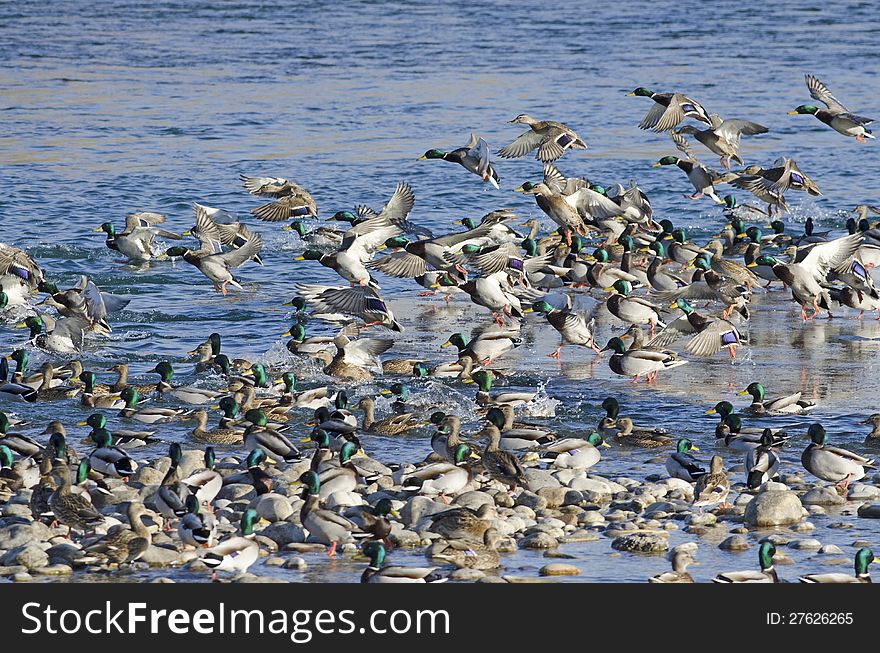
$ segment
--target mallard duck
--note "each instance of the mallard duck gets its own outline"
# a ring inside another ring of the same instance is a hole
[[[711,458],[709,473],[700,476],[697,480],[694,490],[693,506],[703,508],[719,504],[723,507],[730,490],[730,482],[723,468],[723,460],[721,456],[715,455]]]
[[[813,115],[822,122],[843,135],[856,138],[859,143],[866,143],[865,138],[875,138],[871,131],[865,126],[872,123],[873,119],[853,114],[835,98],[826,85],[812,75],[808,74],[804,77],[812,98],[825,104],[826,109],[820,109],[813,105],[801,105],[790,111],[788,115],[805,114]]]
[[[40,477],[38,484],[33,487],[31,497],[29,501],[29,506],[32,518],[36,521],[43,521],[48,517],[52,518],[51,508],[49,505],[49,501],[52,495],[56,490],[58,486],[56,479],[53,473],[54,455],[51,451],[55,448],[51,443],[41,458],[39,469]]]
[[[469,141],[466,145],[447,152],[439,149],[430,149],[417,160],[438,159],[459,164],[468,171],[478,176],[485,182],[490,182],[496,189],[500,189],[498,176],[489,159],[489,148],[485,140],[471,133]]]
[[[241,174],[240,178],[248,192],[253,195],[273,198],[274,201],[252,209],[251,213],[260,220],[271,222],[278,222],[287,220],[292,217],[317,216],[317,206],[313,198],[303,187],[292,181],[283,178],[267,177],[252,177]]]
[[[175,240],[181,240],[182,236],[155,226],[165,222],[165,216],[157,213],[149,212],[139,212],[127,216],[123,232],[117,232],[116,227],[107,221],[93,231],[98,232],[104,231],[107,235],[105,243],[108,248],[119,252],[131,262],[140,263],[151,260],[153,256],[152,248],[155,236]]]
[[[77,426],[89,426],[92,430],[88,436],[83,440],[84,444],[95,443],[94,435],[99,431],[105,431],[111,438],[112,446],[127,450],[141,447],[162,441],[153,437],[157,431],[150,430],[142,431],[137,431],[118,429],[111,433],[106,429],[107,423],[106,417],[100,413],[94,413],[85,420],[77,423]]]
[[[356,406],[363,411],[363,427],[364,431],[384,435],[400,435],[410,431],[421,426],[421,422],[411,413],[405,413],[389,417],[379,420],[375,420],[375,400],[371,397],[363,397]]]
[[[30,331],[30,341],[38,348],[48,352],[62,354],[78,353],[82,349],[84,334],[88,327],[88,322],[78,317],[64,318],[57,321],[47,315],[37,315],[28,316],[24,322],[16,326],[26,326]]]
[[[206,411],[202,410],[196,410],[191,417],[198,423],[191,433],[196,442],[228,445],[243,444],[244,430],[237,428],[229,428],[219,427],[212,429],[207,429],[208,419],[208,415]]]
[[[637,428],[630,417],[620,417],[610,423],[607,417],[600,422],[599,431],[609,434],[613,434],[619,443],[645,448],[654,448],[674,445],[673,439],[663,432],[656,429],[646,428]]]
[[[283,227],[281,231],[292,231],[296,233],[302,241],[312,246],[320,248],[328,248],[340,246],[343,240],[344,232],[327,226],[319,226],[312,230],[308,230],[303,220],[295,220]]]
[[[499,429],[489,422],[484,428],[483,432],[488,439],[488,443],[482,453],[481,460],[483,466],[490,477],[501,482],[515,491],[518,485],[529,486],[524,470],[518,457],[511,453],[500,449],[501,434]]]
[[[40,384],[30,385],[23,383],[23,375],[17,371],[14,373],[11,381],[8,380],[9,376],[9,369],[8,360],[15,360],[14,356],[20,352],[26,361],[26,353],[22,350],[16,350],[13,354],[7,357],[0,357],[0,399],[11,401],[36,402],[38,397],[37,389]],[[18,370],[22,370],[22,363],[17,363]]]
[[[714,186],[713,181],[718,178],[718,174],[707,168],[697,161],[683,137],[673,133],[672,138],[678,149],[685,153],[687,159],[681,159],[675,156],[664,156],[651,166],[655,167],[673,165],[679,167],[688,177],[696,192],[684,196],[689,199],[698,199],[704,196],[708,196],[717,204],[723,204],[723,200],[717,196]]]
[[[723,244],[718,240],[712,240],[703,248],[711,255],[710,262],[711,268],[717,273],[724,276],[737,283],[745,285],[749,289],[758,284],[758,279],[756,275],[745,266],[735,261],[722,258],[723,250]]]
[[[430,559],[452,564],[458,568],[477,569],[484,570],[497,568],[500,563],[500,556],[497,549],[500,539],[500,534],[495,528],[491,527],[484,530],[482,542],[471,542],[460,540],[448,540],[436,543],[429,550]]]
[[[153,498],[154,504],[164,519],[164,531],[171,531],[170,522],[176,518],[181,518],[188,512],[184,501],[190,493],[187,487],[181,482],[179,466],[182,456],[182,450],[179,444],[172,442],[169,446],[169,456],[170,460],[169,467]]]
[[[6,299],[6,308],[13,308],[26,304],[31,292],[38,289],[44,280],[43,271],[30,255],[21,249],[0,243],[0,291]]]
[[[193,203],[193,209],[195,216],[195,224],[192,230],[183,234],[196,236],[200,242],[201,250],[216,252],[221,251],[221,246],[226,246],[231,250],[236,250],[246,245],[250,238],[251,234],[247,226],[237,221],[230,220],[233,216],[226,211]],[[260,265],[264,264],[258,253],[253,255],[252,260]],[[215,220],[215,216],[221,217],[228,222],[219,222]]]
[[[503,404],[505,410],[500,406],[493,406],[486,412],[486,420],[501,431],[500,448],[506,451],[513,451],[537,448],[550,443],[556,440],[556,435],[551,431],[531,426],[515,426],[513,419],[513,407],[509,404]]]
[[[757,382],[752,382],[743,390],[738,393],[739,396],[751,395],[752,403],[747,410],[754,416],[793,415],[805,414],[816,407],[815,402],[802,399],[802,393],[798,392],[790,395],[769,400],[765,399],[765,390],[762,384]]]
[[[125,403],[125,407],[119,411],[119,417],[128,419],[132,419],[148,424],[169,422],[186,413],[184,409],[176,409],[156,407],[138,408],[139,398],[139,394],[137,390],[134,386],[128,386],[121,391],[120,396]]]
[[[298,322],[293,324],[289,330],[282,334],[282,337],[291,337],[287,344],[287,348],[292,354],[309,356],[331,350],[334,343],[335,337],[327,336],[307,336],[306,326]]]
[[[400,514],[393,508],[391,500],[387,497],[383,497],[377,501],[373,507],[366,506],[353,518],[364,531],[370,533],[374,539],[382,541],[386,548],[390,550],[390,540],[388,539],[392,529],[391,523],[388,519],[389,515],[396,518],[400,518]]]
[[[71,491],[71,476],[67,463],[67,450],[65,438],[61,434],[55,433],[51,440],[54,459],[53,470],[58,486],[54,493],[50,496],[48,503],[56,521],[61,524],[68,526],[68,536],[73,528],[84,531],[103,523],[104,517],[94,509],[90,501],[82,496]]]
[[[201,504],[211,511],[211,504],[223,485],[223,478],[215,469],[215,453],[213,447],[207,446],[204,453],[204,468],[195,471],[180,481],[188,489],[190,493],[195,494]]]
[[[750,428],[742,429],[741,424],[741,419],[739,415],[728,415],[716,428],[715,435],[717,439],[723,439],[725,446],[734,451],[744,454],[760,446],[762,436],[767,429],[757,428]],[[786,443],[789,437],[783,430],[771,430],[774,447],[781,447]]]
[[[364,327],[379,325],[383,326],[393,331],[404,332],[404,327],[397,322],[392,311],[377,289],[370,286],[340,287],[316,286],[314,291],[304,290],[305,286],[301,284],[299,287],[305,299],[316,313],[338,313],[359,318],[365,322]]]
[[[338,465],[324,468],[319,474],[320,488],[320,498],[325,501],[333,494],[339,492],[353,492],[363,479],[361,472],[354,465],[352,457],[357,454],[359,447],[353,442],[347,441],[340,448]]]
[[[115,409],[120,409],[124,407],[125,403],[121,398],[118,393],[110,394],[106,392],[103,393],[96,390],[96,381],[97,377],[95,373],[86,369],[80,374],[80,378],[84,384],[82,389],[81,402],[83,406],[88,408]]]
[[[349,381],[368,381],[373,378],[369,368],[381,368],[381,363],[377,357],[392,347],[395,341],[388,339],[366,338],[351,339],[344,334],[338,334],[334,340],[336,347],[336,353],[327,363],[323,370],[325,374]]]
[[[595,328],[595,317],[590,314],[567,311],[558,309],[549,304],[545,299],[533,303],[531,307],[524,310],[524,312],[536,312],[544,314],[549,324],[560,333],[561,340],[557,349],[547,356],[558,359],[561,357],[561,349],[567,344],[591,348],[597,355],[600,351],[594,340]]]
[[[514,141],[496,153],[503,158],[520,158],[537,149],[535,158],[545,163],[557,160],[569,149],[586,149],[587,145],[574,130],[562,123],[551,121],[538,121],[526,114],[519,114],[507,124],[526,124],[530,129],[517,137]]]
[[[563,469],[587,469],[597,464],[601,458],[599,447],[610,447],[598,432],[593,431],[588,434],[586,438],[571,437],[558,439],[542,447],[539,460],[549,464],[552,468]]]
[[[861,548],[856,552],[854,560],[855,574],[854,576],[842,573],[810,574],[799,577],[799,581],[803,583],[838,584],[847,583],[870,583],[872,582],[868,568],[872,562],[878,562],[869,548]]]
[[[687,567],[694,562],[693,553],[691,550],[677,547],[666,557],[671,561],[672,571],[664,572],[649,578],[649,583],[694,583],[693,579],[687,571]]]
[[[241,535],[230,537],[222,541],[201,556],[199,560],[212,570],[212,580],[217,580],[216,571],[234,571],[242,574],[259,559],[260,547],[255,538],[254,528],[255,524],[267,521],[261,519],[255,509],[249,508],[243,512],[240,524]]]
[[[384,565],[386,551],[382,542],[376,541],[371,541],[362,544],[360,557],[370,558],[369,565],[364,571],[361,577],[361,583],[436,583],[445,582],[447,578],[439,574],[435,573],[436,567],[428,567],[422,568]]]
[[[806,306],[813,306],[814,312],[810,319],[814,318],[820,311],[819,300],[823,300],[826,306],[831,305],[827,289],[822,286],[828,273],[852,257],[857,251],[862,239],[857,233],[824,243],[817,244],[811,247],[803,259],[786,264],[764,256],[759,257],[754,263],[760,265],[771,265],[776,276],[791,289],[792,297],[801,307],[801,321],[807,321]]]
[[[270,460],[283,460],[288,463],[300,460],[302,455],[298,448],[284,435],[276,430],[268,427],[266,415],[262,409],[251,409],[245,415],[245,419],[251,423],[244,432],[244,444],[250,450],[260,448]]]
[[[691,126],[685,126],[677,130],[677,134],[689,134],[711,151],[721,157],[721,165],[729,170],[731,159],[744,166],[744,162],[738,153],[741,135],[754,135],[768,133],[768,128],[750,121],[738,119],[723,120],[718,114],[713,113],[709,115],[710,125],[709,129],[701,130]]]
[[[807,429],[811,442],[802,454],[801,461],[804,468],[814,476],[822,480],[837,483],[840,490],[845,491],[850,481],[858,481],[865,477],[869,470],[877,469],[874,460],[859,455],[844,449],[828,446],[828,438],[824,427],[818,423],[814,423]]]
[[[759,548],[758,552],[760,571],[751,570],[719,573],[712,581],[716,583],[780,583],[773,564],[773,557],[776,553],[776,547],[770,542],[764,540]]]
[[[747,484],[750,489],[756,489],[764,483],[777,477],[780,464],[780,460],[774,449],[774,438],[770,429],[765,429],[758,447],[749,450],[746,454],[744,465],[747,478]]]
[[[245,461],[245,466],[250,480],[250,484],[255,488],[257,495],[262,495],[271,492],[273,488],[273,482],[272,477],[268,475],[262,467],[262,465],[267,459],[265,452],[261,449],[254,449],[248,455]]]
[[[320,498],[321,484],[318,474],[310,470],[303,473],[299,480],[304,485],[303,496],[304,501],[300,514],[301,523],[311,536],[321,543],[329,545],[327,553],[329,557],[334,558],[337,544],[348,542],[354,537],[369,537],[368,533],[362,531],[351,521],[329,510],[320,507]]]
[[[84,548],[87,552],[102,554],[110,561],[119,565],[133,562],[139,559],[152,544],[152,534],[140,518],[146,513],[143,504],[137,501],[130,501],[126,510],[129,525],[118,524],[111,526],[106,535],[96,542]]]
[[[685,364],[689,361],[680,359],[675,352],[663,349],[627,349],[622,339],[614,336],[601,351],[609,350],[614,352],[609,361],[609,367],[615,374],[633,377],[632,383],[638,383],[639,376],[646,375],[648,382],[656,380],[656,375],[659,371],[671,369]]]
[[[700,477],[706,474],[706,471],[689,452],[700,451],[691,441],[685,438],[680,438],[677,443],[675,452],[669,455],[665,464],[667,472],[672,478],[684,480],[690,483],[694,483]]]
[[[429,530],[440,535],[447,540],[454,541],[463,541],[481,542],[487,529],[491,528],[492,520],[496,515],[494,506],[488,503],[480,506],[478,510],[465,507],[459,507],[433,514],[429,518],[431,525]]]
[[[680,309],[684,314],[683,319],[679,318],[671,322],[649,343],[648,347],[664,347],[669,345],[684,334],[695,334],[688,342],[685,347],[685,351],[696,356],[711,356],[727,347],[731,359],[735,358],[735,348],[744,342],[744,338],[732,321],[722,318],[712,318],[701,315],[683,298],[679,298],[669,305],[671,309]]]
[[[112,330],[107,320],[109,314],[123,309],[130,303],[130,299],[116,296],[102,291],[85,275],[81,275],[79,283],[74,287],[61,292],[53,282],[43,282],[37,289],[50,294],[38,305],[47,305],[56,308],[61,316],[66,317],[77,318],[87,323],[89,331],[99,333],[103,335],[109,334]]]
[[[459,359],[465,356],[471,358],[472,362],[485,365],[510,350],[522,344],[522,339],[518,337],[518,330],[502,329],[496,331],[488,330],[482,332],[469,342],[461,333],[454,333],[441,346],[454,346],[458,349]]]
[[[89,463],[93,469],[105,476],[127,479],[137,470],[138,465],[125,451],[112,445],[111,434],[107,431],[102,429],[94,432],[91,436],[95,443],[96,447],[88,456]]]
[[[648,324],[652,333],[655,326],[666,327],[665,323],[660,320],[660,307],[644,298],[631,295],[633,285],[627,280],[620,279],[604,290],[613,293],[606,301],[605,306],[612,315],[629,324]]]
[[[43,450],[42,446],[32,438],[19,433],[9,432],[10,425],[10,421],[6,413],[0,412],[0,445],[6,446],[11,450],[24,458],[39,458]]]
[[[329,406],[331,393],[329,387],[323,386],[299,392],[296,392],[297,384],[295,376],[291,371],[283,374],[279,380],[283,385],[283,390],[281,390],[281,397],[277,405],[286,407],[289,409],[300,408],[313,410],[321,406]]]
[[[165,250],[165,256],[172,258],[179,257],[196,268],[213,283],[215,291],[227,295],[227,284],[242,290],[241,285],[233,276],[229,269],[239,267],[251,259],[261,251],[263,243],[260,233],[253,233],[241,247],[226,252],[194,251],[182,246],[176,246]]]
[[[195,495],[191,494],[186,497],[184,504],[186,512],[178,522],[177,533],[182,543],[196,548],[213,546],[216,536],[216,523],[210,515],[201,513],[199,500]]]
[[[13,458],[12,451],[5,445],[0,444],[0,493],[6,500],[23,487],[26,487],[21,474],[13,469]]]
[[[474,383],[478,385],[478,391],[475,397],[476,403],[482,406],[497,406],[503,404],[508,404],[512,406],[519,406],[527,404],[534,399],[537,393],[528,391],[523,392],[519,391],[503,391],[491,393],[494,378],[496,378],[494,373],[489,370],[479,370],[471,374],[470,378],[464,380],[465,383]]]
[[[129,370],[127,363],[122,362],[114,365],[105,371],[117,374],[117,379],[109,387],[109,391],[113,393],[121,393],[127,387],[129,387],[128,380]],[[135,388],[141,396],[147,395],[155,389],[155,385],[149,384],[133,384],[129,386]]]
[[[686,118],[691,118],[711,125],[712,123],[705,109],[696,101],[680,93],[656,93],[644,87],[639,87],[626,95],[630,97],[634,96],[649,97],[656,103],[651,108],[639,125],[639,129],[650,129],[658,133],[671,130]]]
[[[161,378],[155,389],[160,396],[169,395],[186,403],[197,405],[212,403],[224,394],[223,393],[204,388],[200,388],[192,386],[173,386],[172,383],[174,371],[170,362],[166,361],[162,361],[155,366],[150,372],[159,374]]]
[[[866,436],[865,441],[866,444],[873,444],[880,441],[880,413],[873,413],[870,417],[858,423],[864,425],[872,425],[872,429],[868,436]]]
[[[467,463],[472,454],[470,447],[465,444],[459,444],[453,453],[453,462],[442,462],[434,463],[418,468],[401,481],[402,490],[412,491],[431,496],[438,496],[442,501],[449,503],[448,497],[455,495],[464,490],[472,479],[472,471]]]

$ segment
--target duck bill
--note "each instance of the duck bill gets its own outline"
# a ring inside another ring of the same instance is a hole
[[[787,115],[797,115],[798,112],[793,110],[794,111],[791,111],[787,112]]]
[[[80,426],[80,427],[84,426],[88,426],[87,421],[81,421],[76,423],[76,426]]]
[[[534,309],[530,307],[522,310],[523,313],[533,313],[534,311]]]
[[[452,346],[452,343],[449,341],[447,341],[443,343],[442,342],[441,347],[445,347]]]
[[[294,257],[293,261],[304,261],[305,259],[305,257],[301,255]]]
[[[513,188],[513,192],[525,192],[525,189],[521,186],[514,189]]]
[[[396,510],[393,509],[389,511],[389,514],[394,517],[399,519],[400,517],[400,513]]]
[[[635,93],[631,92],[625,94],[625,97],[635,97]]]
[[[281,337],[292,337],[292,335],[290,331],[288,331],[286,332],[281,334]]]
[[[662,164],[658,162],[656,162],[651,164],[651,167],[658,167],[662,166]]]
[[[747,390],[743,390],[739,392],[738,391],[737,396],[743,396],[749,394]]]
[[[601,447],[607,448],[611,448],[611,445],[604,441],[603,440],[600,444]]]
[[[416,160],[418,161],[422,161],[427,159],[427,157],[423,155]]]
[[[717,411],[713,408],[705,411],[704,414],[709,415],[717,414]]]

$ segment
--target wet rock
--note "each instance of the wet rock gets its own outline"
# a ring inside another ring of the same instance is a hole
[[[849,500],[854,501],[866,501],[880,498],[880,488],[860,482],[854,484],[849,487],[848,496]]]
[[[250,502],[249,508],[256,510],[260,517],[272,523],[279,522],[284,520],[291,515],[293,511],[290,503],[287,498],[275,493],[269,493],[258,496]]]
[[[795,532],[809,532],[815,530],[816,527],[813,523],[806,521],[797,524],[791,525],[791,530]]]
[[[61,563],[71,565],[85,555],[83,551],[76,545],[69,543],[62,543],[53,546],[46,550],[46,554],[48,555],[50,564]]]
[[[135,484],[140,484],[143,486],[159,486],[164,478],[165,472],[150,466],[140,466],[131,477],[131,482]]]
[[[250,500],[257,496],[256,493],[255,488],[251,485],[243,483],[231,483],[223,486],[220,490],[217,497],[221,499],[226,499],[233,501],[240,499],[245,499]]]
[[[577,498],[572,503],[578,503],[581,499],[580,493],[575,492],[563,487],[546,487],[538,490],[537,495],[545,499],[547,507],[556,508],[566,504],[566,495],[570,493]]]
[[[747,504],[744,515],[745,523],[750,526],[764,527],[771,526],[790,525],[801,521],[805,512],[797,495],[788,489],[776,489],[786,487],[781,484],[769,482],[763,485],[758,494]]]
[[[567,534],[558,540],[562,543],[588,542],[600,539],[600,536],[596,533],[592,531],[584,529],[579,529]]]
[[[51,532],[48,527],[39,522],[34,522],[30,524],[14,524],[5,528],[0,528],[0,549],[12,549],[19,546],[36,541],[43,541],[47,539],[51,536]]]
[[[274,541],[264,536],[260,533],[255,534],[255,541],[260,545],[261,551],[264,551],[272,553],[279,551],[279,545]]]
[[[853,542],[851,546],[855,548],[859,548],[870,547],[872,546],[871,542],[863,539],[858,539]]]
[[[49,562],[49,557],[45,551],[37,544],[34,542],[16,547],[8,551],[0,560],[0,564],[6,566],[17,565],[21,565],[25,567],[29,570],[47,566]]]
[[[766,541],[772,543],[775,547],[786,546],[791,540],[791,539],[779,533],[772,533],[760,539],[761,544]]]
[[[876,503],[871,504],[865,504],[861,505],[858,509],[858,516],[865,518],[880,518],[880,504]]]
[[[522,538],[518,543],[519,548],[530,549],[549,549],[558,547],[558,540],[547,533],[542,531],[538,531]]]
[[[600,496],[612,496],[619,490],[616,488],[625,489],[620,486],[608,482],[608,481],[587,477],[580,477],[572,479],[569,483],[569,488],[585,492],[590,492]]]
[[[424,496],[417,495],[410,498],[400,512],[402,521],[408,526],[412,527],[419,523],[425,517],[449,509],[449,506]]]
[[[393,533],[388,537],[397,548],[416,547],[421,546],[421,538],[416,532],[409,530],[401,530]]]
[[[805,506],[813,505],[824,506],[842,505],[846,503],[846,499],[838,494],[833,488],[827,487],[818,487],[810,490],[801,497],[801,503]]]
[[[33,577],[29,573],[23,572],[13,574],[12,578],[13,582],[18,583],[22,583],[29,582],[33,581]]]
[[[826,544],[818,550],[819,553],[825,555],[840,555],[844,552],[837,546],[833,544]]]
[[[547,508],[548,502],[546,498],[530,491],[523,491],[516,497],[515,502],[516,505],[525,506],[535,511]]]
[[[496,492],[493,497],[496,506],[501,507],[510,508],[514,506],[514,502],[513,498],[506,492]]]
[[[798,540],[789,544],[789,547],[794,549],[810,551],[818,551],[822,546],[820,540],[812,539],[805,539],[801,540]]]
[[[284,551],[291,551],[299,553],[324,553],[327,547],[325,545],[318,543],[292,542],[284,546]]]
[[[479,579],[477,582],[482,583],[505,584],[508,582],[500,576],[488,575]]]
[[[301,557],[296,556],[289,559],[284,563],[283,567],[286,569],[305,570],[308,566],[305,560]]]
[[[305,541],[306,537],[305,531],[300,525],[288,522],[279,522],[268,526],[259,532],[261,535],[273,541],[280,547],[284,546],[291,543],[301,543]]]
[[[464,568],[462,569],[457,569],[451,572],[448,576],[449,580],[460,581],[467,581],[472,582],[481,580],[486,576],[485,572],[477,569],[472,569]]]
[[[11,566],[0,566],[0,576],[12,576],[16,574],[23,573],[27,573],[27,568],[23,565],[13,565]]]
[[[574,565],[562,563],[552,563],[542,567],[539,571],[539,575],[544,576],[573,576],[580,575],[580,569]]]
[[[279,567],[283,566],[285,562],[284,558],[276,556],[269,556],[264,560],[264,564],[269,567]]]
[[[154,545],[151,545],[138,560],[151,565],[160,566],[167,566],[178,562],[182,559],[180,553],[174,550]]]
[[[689,515],[685,520],[686,523],[692,526],[704,526],[717,523],[717,518],[714,514],[707,512],[701,513],[694,513]]]
[[[550,471],[531,468],[524,471],[529,491],[536,492],[542,488],[547,487],[558,487],[561,485],[558,479],[553,476]]]
[[[731,535],[719,544],[719,549],[730,551],[744,551],[750,548],[748,541],[740,535]]]
[[[482,505],[497,505],[495,498],[487,492],[479,491],[469,491],[459,495],[454,499],[453,503],[459,506],[467,507],[478,512]]]
[[[623,551],[649,553],[659,553],[668,550],[668,539],[663,534],[642,532],[637,532],[630,534],[622,535],[616,538],[612,542],[612,548]]]

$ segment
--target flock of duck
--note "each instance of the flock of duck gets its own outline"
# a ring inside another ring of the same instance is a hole
[[[607,189],[584,178],[566,177],[555,165],[569,150],[586,149],[586,142],[567,124],[520,115],[510,121],[527,129],[496,154],[504,160],[532,154],[543,164],[542,178],[518,186],[558,228],[542,235],[538,219],[518,224],[512,210],[501,208],[439,236],[410,220],[416,194],[403,182],[379,211],[361,205],[328,218],[345,228],[309,227],[319,210],[308,190],[285,178],[241,176],[247,192],[269,200],[251,211],[256,218],[295,232],[303,242],[302,265],[320,264],[338,285],[297,284],[287,345],[293,363],[282,369],[228,355],[217,332],[179,360],[193,359],[204,385],[177,385],[173,360],[156,361],[151,382],[132,385],[125,362],[106,370],[89,370],[78,356],[90,339],[99,341],[111,331],[111,319],[131,301],[101,290],[87,275],[71,288],[59,289],[26,250],[0,245],[0,306],[30,331],[29,342],[0,361],[0,397],[9,402],[80,402],[90,434],[75,444],[61,422],[25,425],[10,411],[0,413],[0,531],[27,525],[35,542],[19,541],[0,556],[12,578],[64,557],[72,569],[106,569],[146,563],[243,574],[259,559],[281,549],[305,552],[313,543],[366,558],[362,582],[436,582],[458,577],[448,569],[493,570],[518,543],[571,540],[572,532],[610,530],[607,512],[645,493],[597,477],[604,447],[669,448],[664,477],[649,488],[656,501],[680,504],[737,520],[745,502],[730,505],[731,477],[717,454],[707,466],[693,455],[695,444],[621,415],[616,398],[604,401],[605,416],[595,429],[564,437],[542,423],[518,421],[517,410],[535,399],[536,392],[496,389],[507,381],[494,362],[523,343],[519,328],[531,312],[560,336],[554,359],[574,348],[590,349],[618,375],[650,384],[690,360],[735,353],[747,340],[751,294],[761,285],[790,292],[805,322],[840,307],[880,313],[880,297],[869,270],[880,261],[880,226],[869,217],[879,209],[861,204],[840,236],[816,232],[808,219],[803,233],[787,233],[788,191],[820,194],[818,185],[789,157],[737,171],[741,138],[769,131],[748,119],[722,119],[688,96],[639,88],[629,94],[653,101],[639,128],[668,133],[682,156],[665,156],[653,165],[681,168],[694,188],[691,198],[708,197],[723,207],[726,225],[709,244],[697,244],[669,219],[655,220],[649,199],[636,183]],[[190,264],[224,295],[243,287],[233,271],[249,262],[262,265],[263,237],[223,209],[194,204],[195,224],[185,235],[167,231],[161,213],[130,214],[122,229],[105,222],[106,245],[130,264],[179,258]],[[791,437],[784,430],[743,426],[749,418],[804,415],[817,407],[798,393],[771,399],[758,381],[741,391],[752,403],[740,412],[726,400],[708,410],[720,416],[715,435],[743,464],[741,495],[748,499],[780,480],[780,450]],[[471,302],[493,316],[487,327],[451,334],[443,345],[458,353],[447,360],[379,358],[394,347],[393,333],[405,331],[379,287],[382,276],[415,280],[419,296]],[[810,425],[802,468],[840,493],[875,470],[874,460],[832,445],[819,422]],[[464,435],[459,416],[413,407],[410,380],[430,377],[460,388],[477,387],[470,412],[484,427]],[[810,95],[827,108],[799,105],[793,114],[811,114],[836,131],[864,143],[872,120],[850,113],[816,77],[805,77]],[[473,134],[465,147],[428,150],[420,159],[453,162],[499,190],[502,183],[485,140]],[[378,462],[364,452],[363,435],[391,438],[427,431],[425,460]],[[721,573],[717,582],[776,582],[773,541],[762,541],[758,571]],[[870,548],[855,554],[855,574],[807,574],[802,582],[869,582]],[[688,582],[694,547],[676,547],[670,554],[674,570],[653,577],[654,582]],[[410,567],[385,563],[395,546],[422,545],[436,566]],[[302,389],[299,368],[315,358],[333,383]],[[165,440],[162,426],[177,420],[193,420],[190,444]],[[601,346],[596,342],[598,311],[607,311],[624,325]],[[752,194],[761,206],[742,204],[715,191],[722,183]],[[697,161],[693,142],[720,157],[722,174]],[[664,530],[664,516],[645,521],[634,513],[630,530]],[[390,404],[361,390],[377,378]],[[181,241],[189,236],[199,245],[158,248],[157,239]],[[36,372],[28,366],[34,351],[51,356]],[[880,436],[880,416],[874,415],[872,437]],[[24,555],[34,546],[55,555]],[[168,453],[143,459],[143,451]]]

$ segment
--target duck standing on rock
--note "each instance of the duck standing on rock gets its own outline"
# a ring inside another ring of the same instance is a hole
[[[838,492],[845,493],[850,481],[858,481],[865,477],[869,470],[877,469],[874,460],[859,455],[844,449],[829,446],[827,434],[823,426],[818,423],[810,424],[808,432],[811,442],[803,452],[801,458],[802,464],[806,470],[819,479],[836,483]]]

